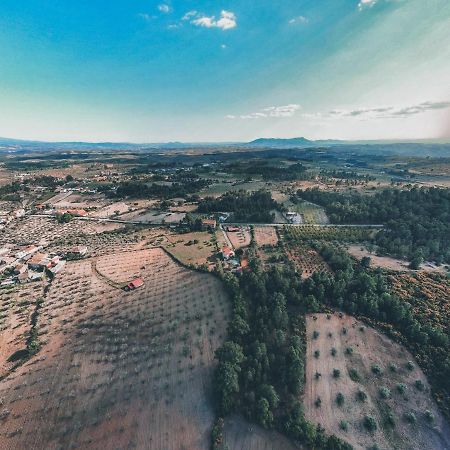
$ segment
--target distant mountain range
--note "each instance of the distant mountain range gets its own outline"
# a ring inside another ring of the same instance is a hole
[[[384,155],[392,154],[418,156],[450,157],[450,143],[437,140],[395,141],[380,140],[366,141],[324,140],[310,140],[304,137],[290,138],[260,138],[247,143],[241,142],[193,143],[183,142],[149,143],[138,144],[134,143],[100,142],[96,143],[88,142],[49,142],[4,138],[0,137],[0,152],[51,151],[63,150],[68,151],[101,151],[114,150],[137,151],[170,150],[197,148],[217,148],[264,149],[295,149],[332,148],[337,151],[342,150],[353,151],[357,153],[368,153]]]

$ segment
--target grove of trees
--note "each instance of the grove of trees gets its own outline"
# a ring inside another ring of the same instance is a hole
[[[298,197],[323,206],[326,210],[332,223],[343,224],[349,223],[358,224],[384,224],[385,228],[378,233],[375,240],[380,252],[385,254],[410,259],[416,267],[423,259],[434,260],[439,263],[450,263],[450,190],[437,188],[414,188],[409,190],[387,189],[373,195],[347,194],[321,191],[316,188],[296,192]]]

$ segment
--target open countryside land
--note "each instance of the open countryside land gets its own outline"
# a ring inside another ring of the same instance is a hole
[[[88,156],[56,151],[54,160],[45,151],[33,153],[32,164],[26,153],[3,158],[5,180],[0,189],[0,448],[44,450],[81,449],[222,450],[365,449],[448,449],[450,408],[449,303],[448,190],[428,186],[433,175],[437,184],[446,174],[426,175],[428,185],[417,183],[428,165],[424,164],[413,175],[385,177],[390,163],[380,168],[379,159],[360,153],[362,169],[347,170],[347,161],[355,159],[353,147],[337,170],[313,150],[233,149],[200,149],[153,152],[113,151]],[[67,158],[68,171],[59,167],[61,158]],[[34,165],[45,156],[46,170]]]

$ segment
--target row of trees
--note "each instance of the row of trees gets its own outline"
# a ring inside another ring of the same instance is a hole
[[[387,189],[370,196],[359,194],[346,194],[321,191],[315,188],[297,191],[297,196],[325,207],[332,223],[384,224],[386,228],[377,234],[375,240],[380,252],[403,258],[407,258],[414,261],[416,266],[424,259],[432,259],[439,263],[445,262],[450,264],[450,190],[435,188],[414,188],[409,190]]]
[[[272,198],[270,192],[262,190],[250,193],[241,189],[240,191],[228,192],[218,198],[207,197],[203,200],[199,202],[198,212],[203,213],[229,212],[233,213],[233,219],[241,222],[270,223],[274,221],[274,215],[272,211],[279,206]]]
[[[148,183],[144,181],[136,180],[122,182],[117,185],[115,189],[105,192],[111,197],[117,197],[122,198],[126,197],[143,198],[155,198],[164,199],[180,197],[185,197],[198,191],[206,187],[210,184],[210,180],[191,180],[181,183],[164,184],[152,183]]]
[[[275,165],[269,161],[257,160],[253,160],[246,163],[241,161],[241,162],[228,164],[224,169],[229,173],[244,175],[255,175],[260,176],[265,180],[284,181],[303,180],[311,178],[311,175],[303,164],[297,162],[293,164],[285,166]]]

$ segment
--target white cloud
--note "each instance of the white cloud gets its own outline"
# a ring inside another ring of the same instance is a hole
[[[150,14],[144,13],[138,13],[138,17],[139,17],[144,20],[147,21],[149,21],[153,19],[155,17],[153,16],[148,15]]]
[[[365,8],[369,8],[374,6],[378,1],[379,0],[360,0],[358,4],[358,9],[361,10]]]
[[[192,10],[188,12],[181,18],[185,21],[188,20],[189,20],[194,17],[198,15],[198,12],[196,10]]]
[[[228,119],[257,120],[263,118],[282,118],[291,117],[302,107],[297,104],[288,104],[290,105],[278,106],[273,106],[267,107],[259,111],[247,114],[237,116],[235,115],[230,115],[224,116]]]
[[[290,19],[288,23],[291,25],[301,24],[305,24],[309,22],[309,21],[306,17],[302,16],[298,16],[291,19]]]
[[[158,10],[163,13],[169,13],[171,11],[171,7],[167,4],[159,4],[158,6]]]
[[[365,108],[360,108],[351,110],[341,109],[334,109],[325,114],[317,113],[316,116],[337,118],[342,117],[351,117],[365,119],[385,119],[406,118],[427,112],[446,109],[450,108],[450,101],[428,101],[413,105],[399,107],[389,106],[385,106]]]
[[[237,17],[233,12],[222,10],[220,16],[217,20],[215,16],[207,16],[199,14],[197,11],[190,11],[183,16],[183,20],[191,20],[192,24],[200,27],[211,28],[218,28],[224,30],[228,30],[237,27]]]

